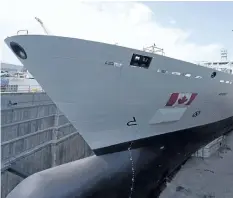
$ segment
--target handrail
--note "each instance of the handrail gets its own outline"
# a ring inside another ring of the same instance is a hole
[[[20,93],[24,93],[39,92],[45,92],[40,85],[1,85],[1,88],[0,93],[7,92],[11,92],[11,93],[15,92]]]
[[[152,46],[147,47],[143,47],[143,51],[156,54],[161,54],[163,57],[165,54],[164,49],[162,48],[157,47],[154,43]]]
[[[26,30],[19,30],[17,31],[17,35],[19,35],[19,33],[24,31],[24,33],[25,31],[27,35],[28,34],[28,30],[24,29]]]

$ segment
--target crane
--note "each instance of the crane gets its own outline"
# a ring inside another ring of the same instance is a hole
[[[49,34],[49,32],[46,27],[45,27],[43,22],[42,21],[42,20],[37,17],[34,18],[40,23],[40,24],[46,34]]]

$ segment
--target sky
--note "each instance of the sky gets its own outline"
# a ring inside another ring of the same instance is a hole
[[[3,39],[8,36],[15,35],[19,29],[28,29],[30,34],[44,34],[44,31],[34,17],[39,17],[44,23],[46,27],[52,35],[72,37],[113,44],[117,43],[122,46],[138,49],[155,44],[165,50],[165,55],[171,57],[191,62],[206,61],[216,61],[220,60],[220,51],[224,48],[228,50],[228,59],[233,60],[233,2],[119,2],[92,2],[72,0],[0,0],[0,61],[15,64],[20,64],[13,54],[4,43]]]

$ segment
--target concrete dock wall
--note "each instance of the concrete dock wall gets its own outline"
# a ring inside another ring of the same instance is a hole
[[[46,93],[1,93],[1,157],[2,161],[1,174],[2,190],[1,196],[4,198],[23,178],[9,171],[11,168],[22,175],[27,176],[39,171],[55,166],[89,156],[93,154],[90,148],[68,120],[59,110],[47,95]]]

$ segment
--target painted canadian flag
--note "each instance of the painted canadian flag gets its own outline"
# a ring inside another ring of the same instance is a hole
[[[167,106],[186,106],[191,105],[192,101],[193,102],[197,95],[197,93],[172,93],[166,105]]]

